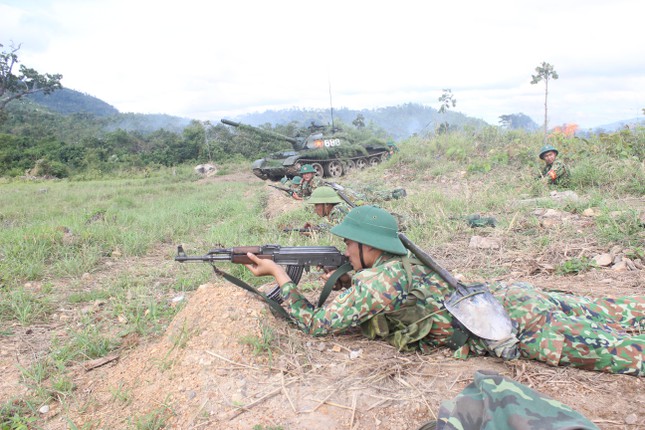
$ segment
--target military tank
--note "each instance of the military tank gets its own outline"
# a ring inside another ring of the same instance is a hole
[[[292,177],[297,175],[302,165],[311,164],[317,172],[317,176],[333,178],[339,177],[354,169],[361,169],[378,164],[389,156],[389,149],[386,144],[376,143],[370,143],[360,144],[351,142],[344,134],[325,135],[320,129],[314,129],[306,138],[286,136],[259,128],[225,119],[221,119],[221,123],[275,139],[281,139],[290,143],[294,150],[275,153],[268,156],[254,161],[252,165],[253,173],[259,178],[263,180],[279,181],[283,176]]]

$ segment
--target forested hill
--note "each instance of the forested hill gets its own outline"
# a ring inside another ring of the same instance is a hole
[[[442,115],[434,108],[418,104],[409,103],[403,105],[361,110],[343,108],[333,109],[333,120],[348,124],[362,123],[366,126],[372,125],[383,130],[394,140],[400,140],[416,134],[429,134],[441,123],[446,123],[455,128],[471,127],[477,129],[488,125],[483,120],[466,116],[462,113],[448,111]],[[120,114],[116,108],[93,96],[70,89],[64,89],[48,95],[37,93],[26,97],[30,102],[41,105],[54,112],[66,115],[75,114],[92,115],[100,117],[113,117],[110,126],[129,131],[151,132],[161,128],[168,130],[176,130],[189,124],[191,119],[161,114],[142,114],[130,113]],[[312,121],[317,124],[332,125],[332,111],[328,109],[291,108],[283,110],[272,110],[241,115],[231,119],[254,126],[267,124],[276,125],[286,125],[294,122],[300,125],[309,125]],[[211,123],[218,123],[221,118],[211,118]]]
[[[120,113],[117,109],[105,102],[93,96],[73,90],[64,88],[48,95],[39,92],[25,96],[25,98],[33,102],[44,106],[52,111],[67,115],[79,113],[90,114],[98,116],[108,116]]]

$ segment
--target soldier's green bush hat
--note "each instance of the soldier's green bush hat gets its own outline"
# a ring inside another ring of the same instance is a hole
[[[284,177],[280,179],[280,183],[283,184],[284,184],[289,180],[287,176],[284,176]]]
[[[373,206],[366,205],[357,207],[353,209],[347,214],[342,222],[330,230],[331,233],[343,238],[351,240],[397,255],[406,255],[407,251],[405,247],[398,237],[398,225],[396,219],[389,213],[383,209]]]
[[[298,185],[301,183],[302,178],[299,176],[294,176],[291,181],[292,181],[293,184]]]
[[[310,173],[317,173],[313,166],[310,164],[304,164],[306,165],[302,165],[300,170],[299,173],[299,174]]]
[[[555,152],[556,156],[558,155],[558,150],[553,147],[554,146],[548,145],[546,145],[542,147],[540,151],[539,156],[540,159],[544,159],[544,155],[548,152],[552,152],[551,151]]]
[[[307,203],[312,204],[341,203],[343,199],[341,199],[333,188],[325,186],[323,186],[315,189],[312,193]]]

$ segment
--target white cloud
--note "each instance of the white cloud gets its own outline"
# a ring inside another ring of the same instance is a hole
[[[434,2],[403,1],[399,3],[333,0],[320,4],[281,0],[270,2],[251,0],[209,3],[191,0],[181,2],[108,0],[88,2],[77,0],[0,2],[0,43],[21,42],[20,61],[42,72],[63,73],[63,85],[101,98],[124,112],[164,113],[205,120],[271,108],[328,108],[330,83],[335,107],[369,108],[415,102],[437,107],[442,88],[451,88],[457,100],[457,110],[497,125],[499,115],[522,112],[542,122],[544,86],[529,83],[535,67],[543,61],[553,64],[561,77],[550,86],[549,123],[578,122],[583,128],[636,116],[645,105],[645,53],[639,24],[645,8],[640,1],[544,1],[532,4],[510,0]]]

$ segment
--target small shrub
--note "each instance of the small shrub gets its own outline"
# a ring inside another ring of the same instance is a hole
[[[260,336],[250,335],[243,336],[240,340],[240,343],[244,345],[250,345],[253,349],[253,354],[257,356],[266,353],[271,361],[273,357],[272,352],[272,344],[275,339],[275,334],[271,326],[261,325]]]
[[[638,259],[645,260],[645,248],[641,247],[633,247],[635,248],[627,249],[625,251],[625,256],[631,259]]]
[[[583,256],[584,257],[570,259],[564,262],[558,267],[557,272],[559,274],[575,274],[587,271],[593,268],[597,267],[595,261]]]

